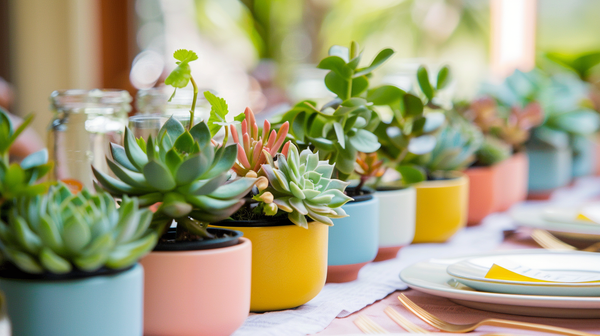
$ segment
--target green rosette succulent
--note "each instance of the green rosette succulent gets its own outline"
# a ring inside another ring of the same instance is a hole
[[[174,219],[178,224],[178,233],[182,234],[186,231],[199,237],[212,237],[206,230],[207,224],[228,218],[244,204],[243,198],[254,186],[256,178],[240,178],[230,182],[230,171],[237,157],[237,146],[212,145],[210,129],[205,122],[200,122],[188,131],[179,121],[170,118],[160,130],[156,138],[149,137],[147,142],[141,138],[136,140],[129,129],[125,130],[124,147],[111,143],[112,160],[107,158],[109,167],[118,179],[113,178],[94,169],[94,173],[101,187],[116,196],[139,196],[140,206],[149,206],[158,202],[162,202],[154,217],[155,222],[161,222],[167,225]]]
[[[307,228],[307,216],[314,220],[327,225],[333,225],[331,218],[342,218],[347,216],[346,212],[340,207],[352,199],[343,193],[349,183],[330,178],[335,167],[326,161],[319,161],[319,154],[306,149],[299,154],[296,146],[291,144],[287,158],[282,154],[276,154],[276,162],[267,151],[263,151],[267,159],[268,164],[263,165],[262,168],[269,182],[269,186],[259,195],[254,197],[265,203],[265,214],[272,215],[279,209],[287,213],[289,220],[300,227]]]
[[[159,236],[156,228],[150,226],[152,215],[151,210],[141,210],[137,199],[124,196],[118,209],[114,200],[108,193],[100,191],[94,196],[85,189],[77,194],[72,194],[64,184],[51,187],[47,194],[31,197],[18,198],[8,214],[8,222],[0,221],[0,250],[6,259],[24,272],[36,274],[46,272],[61,274],[67,273],[75,269],[92,272],[104,266],[113,269],[127,268],[153,249]]]

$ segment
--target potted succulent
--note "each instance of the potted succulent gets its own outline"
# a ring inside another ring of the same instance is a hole
[[[543,121],[543,113],[538,103],[531,103],[523,108],[516,106],[509,107],[501,106],[491,97],[483,97],[474,101],[468,106],[461,109],[462,115],[477,126],[485,135],[481,148],[477,151],[475,163],[464,172],[470,179],[468,225],[478,225],[485,216],[496,211],[505,211],[513,204],[526,198],[527,192],[527,161],[523,145],[529,138],[529,131]]]
[[[544,112],[545,118],[541,125],[533,129],[532,135],[525,145],[529,162],[529,182],[528,186],[530,197],[537,198],[546,198],[552,190],[568,184],[574,176],[579,176],[591,173],[594,164],[592,143],[590,137],[598,128],[600,124],[600,118],[597,113],[586,107],[589,101],[587,97],[587,86],[573,75],[563,74],[549,76],[540,70],[536,70],[526,73],[515,71],[501,86],[489,86],[484,90],[504,105],[513,106],[525,106],[533,102],[538,102]]]
[[[170,118],[161,128],[156,138],[135,139],[130,130],[126,128],[123,146],[111,144],[112,160],[107,158],[108,165],[118,180],[93,169],[100,185],[116,197],[138,196],[141,207],[156,205],[152,219],[153,225],[162,228],[162,233],[155,250],[141,261],[146,273],[144,288],[144,330],[147,335],[229,335],[241,325],[248,315],[250,302],[251,242],[243,237],[241,232],[217,228],[208,228],[208,224],[228,218],[244,204],[243,198],[254,186],[256,179],[247,177],[234,178],[230,173],[237,156],[237,145],[226,145],[228,133],[221,144],[212,139],[225,123],[224,101],[207,91],[204,96],[214,105],[208,123],[188,123],[187,129],[177,120]],[[164,82],[178,88],[184,87],[191,81],[196,96],[198,92],[188,63],[198,58],[193,51],[179,50],[173,53],[178,65]],[[194,103],[190,111],[190,120],[194,120]],[[169,228],[174,220],[176,228]]]
[[[320,158],[336,165],[333,175],[343,181],[347,181],[354,170],[358,152],[371,153],[379,149],[380,145],[377,138],[372,132],[379,123],[378,115],[366,98],[372,71],[381,66],[394,52],[390,49],[385,49],[379,52],[369,66],[359,67],[362,55],[357,44],[353,41],[350,48],[334,46],[329,49],[329,56],[319,62],[318,68],[329,70],[325,77],[325,84],[330,91],[336,95],[334,99],[320,107],[313,101],[303,101],[297,104],[289,111],[282,115],[281,122],[289,122],[290,126],[289,136],[301,148],[318,152]],[[377,199],[369,189],[348,188],[345,193],[354,199],[342,207],[349,217],[332,220],[335,225],[329,229],[329,244],[327,282],[343,282],[355,280],[360,269],[375,258],[378,248],[379,207]]]
[[[153,214],[148,210],[140,210],[138,199],[124,197],[119,209],[110,194],[100,191],[95,196],[85,189],[80,193],[74,195],[63,183],[50,187],[49,193],[41,196],[26,196],[12,199],[7,221],[0,221],[0,249],[6,261],[0,272],[0,289],[6,294],[9,318],[15,335],[143,335],[143,269],[136,261],[154,248],[159,233],[150,224]]]
[[[424,167],[427,174],[427,180],[417,185],[417,210],[416,229],[414,242],[418,243],[429,242],[444,242],[466,225],[468,206],[469,178],[461,172],[475,161],[475,155],[483,143],[485,137],[477,127],[458,115],[456,111],[448,111],[447,116],[447,123],[437,135],[434,149],[428,153],[414,158],[415,164]],[[432,207],[436,211],[431,211]]]
[[[233,168],[238,176],[259,176],[256,186],[248,196],[252,198],[229,219],[212,225],[241,231],[253,242],[251,311],[267,311],[294,308],[307,302],[318,294],[324,286],[327,273],[328,228],[338,219],[348,217],[342,206],[352,199],[343,193],[348,183],[332,178],[334,166],[327,161],[319,159],[319,154],[306,149],[299,152],[297,146],[289,141],[284,144],[289,125],[285,122],[278,131],[272,130],[269,122],[265,121],[261,132],[251,109],[246,109],[240,135],[234,126],[230,126],[234,141],[238,147],[238,159]]]
[[[421,65],[417,72],[417,78],[420,89],[426,98],[425,102],[415,94],[406,92],[394,86],[385,85],[369,91],[366,99],[376,106],[382,116],[382,122],[376,127],[375,132],[381,145],[378,152],[385,160],[384,166],[399,173],[399,179],[389,182],[376,181],[373,187],[376,189],[380,204],[380,221],[379,250],[376,261],[394,258],[401,247],[410,244],[413,240],[415,232],[417,190],[412,185],[423,181],[427,178],[423,168],[407,162],[416,156],[425,154],[433,150],[436,140],[434,134],[443,125],[445,118],[442,107],[435,103],[439,91],[446,87],[450,80],[448,67],[442,67],[438,73],[436,86],[431,86],[427,69]],[[359,173],[364,177],[363,171],[375,160],[371,154],[369,160],[359,159]],[[384,114],[382,108],[387,108],[388,118]]]

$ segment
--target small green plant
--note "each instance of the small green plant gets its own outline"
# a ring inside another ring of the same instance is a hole
[[[262,202],[264,215],[275,215],[279,209],[288,214],[288,220],[301,227],[307,228],[307,216],[318,222],[329,225],[334,225],[330,218],[342,218],[348,216],[341,206],[352,199],[343,193],[348,183],[331,178],[335,166],[325,161],[319,161],[319,155],[306,149],[299,154],[296,146],[291,144],[287,158],[279,152],[276,156],[276,162],[266,150],[263,150],[268,163],[261,167],[269,182],[269,186],[253,198]]]
[[[198,93],[198,88],[196,83],[191,74],[191,69],[189,63],[198,59],[197,54],[190,50],[180,49],[174,52],[173,56],[177,61],[177,66],[169,75],[165,80],[165,84],[175,87],[173,93],[169,99],[170,102],[175,95],[178,88],[184,88],[191,82],[193,89],[193,99],[190,111],[190,121],[188,125],[189,130],[194,124],[194,120],[195,110]]]
[[[10,209],[8,222],[0,221],[0,249],[8,261],[26,273],[39,273],[48,272],[58,274],[68,273],[75,269],[92,272],[104,267],[115,269],[122,269],[130,266],[147,253],[152,250],[158,239],[157,229],[150,226],[152,212],[148,210],[140,210],[137,199],[124,196],[120,207],[118,209],[114,200],[108,193],[100,191],[94,196],[85,189],[80,193],[73,195],[65,185],[61,184],[50,188],[49,194],[19,198],[15,202],[15,206]]]
[[[11,146],[18,137],[33,120],[33,116],[29,116],[19,127],[15,129],[9,117],[7,112],[0,108],[0,213],[4,214],[5,203],[14,198],[24,196],[30,196],[46,192],[50,183],[33,184],[38,180],[46,175],[51,170],[52,165],[48,163],[48,153],[46,149],[37,152],[29,155],[18,164],[16,163],[10,164],[9,159],[9,150]]]
[[[446,171],[461,170],[466,168],[474,162],[476,158],[475,154],[481,147],[484,141],[484,137],[479,128],[458,115],[452,114],[447,123],[438,135],[435,147],[431,152],[418,158],[418,163],[427,169],[429,175],[433,175],[437,171]]]
[[[510,145],[503,141],[495,137],[488,135],[486,135],[479,149],[476,153],[476,164],[483,166],[490,166],[509,158],[512,154],[512,149]]]
[[[408,93],[394,86],[387,85],[368,91],[367,100],[377,106],[386,106],[393,112],[390,121],[382,121],[377,127],[374,132],[378,137],[381,147],[378,152],[388,160],[388,165],[400,172],[403,184],[418,183],[426,178],[422,168],[414,164],[415,157],[426,154],[432,151],[436,144],[436,138],[434,134],[443,125],[445,120],[444,109],[435,99],[439,91],[445,88],[450,81],[450,72],[448,67],[442,67],[437,74],[435,86],[430,82],[428,71],[424,66],[420,66],[417,72],[417,79],[421,93],[421,97],[416,93]]]
[[[307,100],[297,104],[282,116],[282,122],[290,122],[290,134],[297,145],[301,148],[309,148],[318,152],[321,160],[326,160],[335,165],[334,176],[343,180],[347,179],[353,171],[356,158],[358,152],[371,153],[379,149],[380,145],[376,137],[372,132],[379,123],[379,118],[367,98],[367,93],[369,86],[371,73],[385,62],[394,52],[390,49],[384,49],[376,56],[369,66],[359,67],[362,55],[357,44],[353,41],[350,48],[334,46],[329,49],[329,56],[319,62],[318,68],[330,70],[325,77],[325,86],[336,95],[335,99],[318,108],[316,102]]]

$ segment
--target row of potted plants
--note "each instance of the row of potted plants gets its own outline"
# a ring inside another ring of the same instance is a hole
[[[36,153],[17,164],[9,164],[6,150],[27,124],[15,129],[3,112],[0,127],[0,249],[7,262],[0,269],[0,288],[7,293],[8,311],[16,335],[77,335],[94,333],[103,335],[181,335],[229,335],[241,325],[251,311],[260,312],[293,308],[308,302],[320,292],[326,282],[355,281],[361,268],[369,262],[394,258],[401,247],[414,242],[444,242],[467,224],[479,221],[486,212],[504,209],[524,197],[523,176],[515,173],[527,165],[522,148],[529,130],[542,121],[539,109],[503,109],[501,103],[483,99],[464,107],[454,105],[440,94],[450,83],[450,70],[444,66],[432,77],[424,66],[418,69],[415,88],[409,92],[391,85],[373,86],[371,74],[393,55],[392,49],[384,49],[366,66],[360,67],[362,53],[355,42],[349,48],[334,46],[317,67],[328,70],[324,83],[336,97],[319,107],[315,101],[301,101],[285,113],[259,126],[250,108],[230,119],[226,101],[208,91],[203,93],[211,108],[209,120],[196,123],[194,102],[187,123],[171,117],[153,137],[137,138],[126,128],[122,144],[111,144],[111,156],[106,158],[110,173],[93,168],[96,190],[71,191],[65,184],[36,183],[50,168],[46,151]],[[174,53],[177,65],[164,82],[177,90],[192,84],[195,102],[200,92],[188,65],[199,57],[191,50],[179,50]],[[469,213],[469,177],[474,194]],[[494,183],[482,192],[483,183]]]

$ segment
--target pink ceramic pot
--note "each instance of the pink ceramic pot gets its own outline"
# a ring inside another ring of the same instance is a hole
[[[472,167],[464,171],[465,175],[469,177],[469,198],[467,224],[469,226],[474,226],[480,224],[481,220],[496,210],[498,202],[498,197],[500,185],[498,164],[488,167]]]
[[[529,168],[527,155],[523,151],[515,154],[508,159],[498,164],[498,179],[500,180],[497,199],[498,203],[495,211],[507,211],[513,204],[523,201],[527,198],[528,188],[528,172]]]
[[[167,336],[229,335],[239,328],[248,316],[250,307],[251,261],[251,241],[245,238],[240,238],[240,243],[229,247],[192,251],[167,251],[153,252],[141,260],[145,273],[144,304],[144,335],[148,336],[169,335]]]

